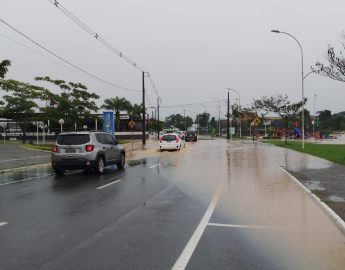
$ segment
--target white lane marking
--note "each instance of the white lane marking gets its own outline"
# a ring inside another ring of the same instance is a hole
[[[0,227],[5,225],[9,223],[7,222],[0,222]]]
[[[205,230],[213,212],[217,204],[224,187],[224,183],[221,183],[218,188],[214,194],[212,199],[204,215],[196,229],[176,262],[172,268],[172,270],[183,269],[185,269],[190,259],[193,254],[195,249]]]
[[[209,223],[206,225],[211,226],[221,227],[236,228],[253,229],[283,229],[285,228],[269,226],[253,225],[248,225],[230,224],[213,223]]]
[[[152,166],[149,167],[150,169],[160,166],[159,162],[158,164],[156,164]]]
[[[48,176],[51,176],[55,174],[45,174],[47,175],[43,175],[35,177],[28,178],[12,182],[1,184],[0,183],[0,187],[3,186],[4,186],[8,185],[22,182],[29,181],[40,178]]]
[[[45,156],[41,155],[43,156],[28,157],[24,158],[11,159],[7,160],[0,160],[0,162],[4,162],[17,161],[21,160],[32,159],[44,157],[47,157],[47,155]]]
[[[120,179],[115,181],[114,181],[104,185],[96,188],[97,189],[99,190],[105,188],[109,186],[117,183],[123,180]]]
[[[21,167],[12,168],[8,169],[0,170],[0,173],[4,173],[9,171],[22,170],[32,168],[44,166],[51,165],[51,163],[43,163],[41,164],[33,165]]]

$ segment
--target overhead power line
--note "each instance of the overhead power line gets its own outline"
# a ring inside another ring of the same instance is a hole
[[[104,46],[124,60],[138,70],[142,72],[146,71],[141,67],[134,61],[107,41],[98,33],[85,23],[82,21],[71,12],[67,9],[59,2],[56,0],[48,0],[49,2],[53,4],[70,19],[86,32],[98,41]],[[148,77],[149,79],[153,89],[157,96],[159,96],[157,89],[153,81],[151,74],[150,73]]]
[[[161,108],[166,108],[179,107],[190,106],[203,104],[214,103],[218,101],[206,101],[204,102],[189,103],[187,104],[177,104],[173,105],[161,106]]]
[[[40,44],[17,29],[6,22],[4,20],[0,19],[0,21],[19,34],[42,49],[59,59],[65,63],[69,65],[83,73],[97,80],[109,85],[123,90],[135,92],[142,92],[139,90],[137,90],[124,87],[113,83],[103,79],[79,67],[62,57],[58,55],[49,49]]]
[[[86,32],[92,36],[93,37],[110,50],[126,61],[128,63],[138,70],[143,72],[144,71],[136,62],[132,60],[127,56],[108,42],[104,39],[95,31],[90,27],[87,25],[73,14],[60,3],[56,0],[48,0],[49,2],[53,4],[60,10],[69,18],[73,21]]]

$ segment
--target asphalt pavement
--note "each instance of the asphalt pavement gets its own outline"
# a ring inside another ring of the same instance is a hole
[[[50,153],[45,151],[39,151],[24,149],[22,148],[20,143],[7,143],[5,144],[0,144],[0,171],[14,169],[14,168],[30,166],[40,164],[45,164],[50,162]]]
[[[86,175],[79,171],[67,173],[64,177],[41,173],[31,180],[0,186],[0,260],[2,269],[345,269],[345,238],[343,233],[313,199],[299,186],[295,183],[284,169],[284,156],[275,148],[253,143],[227,142],[223,140],[206,140],[188,144],[185,149],[175,152],[148,150],[147,158],[130,161],[124,170],[119,170],[114,166],[107,167],[103,176]],[[298,165],[301,161],[296,157],[292,160]]]

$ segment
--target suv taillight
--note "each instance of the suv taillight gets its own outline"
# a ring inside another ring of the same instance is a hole
[[[180,142],[179,141],[179,139],[176,135],[176,143]]]
[[[53,145],[52,148],[52,152],[56,153],[57,151],[58,153],[58,147],[55,145]]]
[[[160,139],[160,143],[162,143],[162,136]]]
[[[85,148],[86,152],[92,152],[94,149],[94,145],[86,145]]]

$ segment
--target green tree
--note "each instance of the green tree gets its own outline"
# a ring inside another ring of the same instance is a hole
[[[115,126],[116,130],[119,126],[120,128],[120,111],[124,110],[129,111],[131,108],[132,107],[130,101],[124,98],[114,97],[116,98],[109,98],[104,100],[104,104],[100,107],[107,110],[111,110],[115,111],[116,127]]]
[[[11,61],[9,60],[2,60],[4,61],[0,62],[0,79],[4,79],[6,74],[8,70],[8,68],[11,64]]]
[[[130,105],[129,114],[130,119],[134,119],[134,120],[138,119],[142,119],[142,113],[143,109],[141,108],[143,108],[142,104],[133,104],[131,107]]]
[[[197,115],[196,118],[196,123],[199,123],[199,128],[202,127],[207,127],[208,125],[208,123],[210,118],[210,114],[206,112],[204,112],[202,113]]]
[[[312,70],[317,73],[323,76],[325,76],[338,81],[345,82],[345,61],[344,52],[340,51],[339,53],[336,53],[334,47],[330,45],[328,46],[327,55],[327,60],[329,65],[325,65],[319,62],[315,63],[315,67],[312,67]],[[345,43],[343,43],[343,49],[345,49]]]
[[[332,114],[330,110],[323,110],[325,111],[321,111],[319,115],[320,127],[322,129],[330,130],[331,123],[333,119]]]
[[[17,122],[21,129],[23,133],[22,141],[25,143],[26,139],[27,130],[33,120],[36,120],[35,115],[36,117],[35,111],[37,111],[39,107],[35,100],[42,99],[44,89],[40,87],[21,82],[14,80],[6,80],[0,79],[0,88],[10,94],[4,96],[5,103],[2,108],[2,113],[7,117]]]
[[[282,119],[285,125],[285,143],[287,143],[288,122],[294,120],[299,117],[301,108],[303,103],[302,101],[295,103],[290,102],[287,95],[278,95],[269,97],[264,96],[260,99],[254,101],[255,107],[259,110],[269,113],[273,113],[279,115]],[[307,102],[305,98],[304,103]]]
[[[43,99],[55,106],[48,106],[40,109],[44,114],[45,118],[50,120],[57,124],[59,119],[64,119],[65,123],[64,126],[72,130],[74,125],[80,126],[85,119],[90,118],[92,110],[95,112],[99,109],[95,102],[99,97],[97,94],[88,91],[86,86],[80,83],[66,82],[63,80],[54,80],[47,76],[45,77],[36,77],[35,80],[40,81],[48,82],[58,87],[62,93],[56,94],[49,90],[45,89],[43,96]]]
[[[165,121],[168,125],[169,128],[173,127],[177,128],[181,130],[184,130],[185,125],[184,118],[181,114],[174,114],[167,117],[166,117]]]

